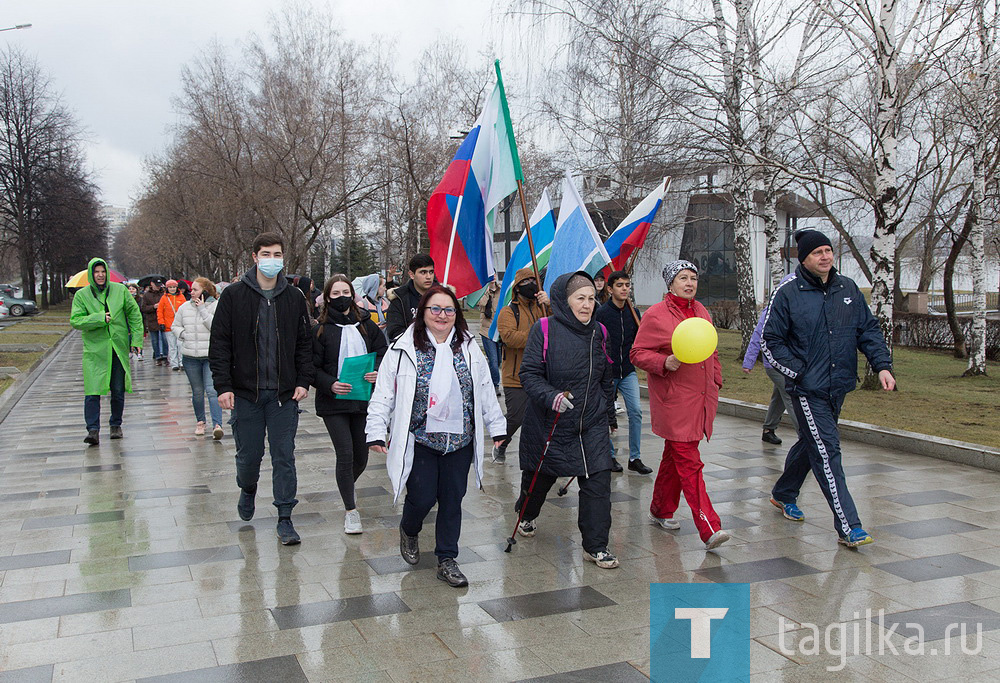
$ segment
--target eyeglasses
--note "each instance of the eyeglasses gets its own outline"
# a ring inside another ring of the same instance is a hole
[[[454,307],[442,307],[434,305],[425,308],[425,310],[429,310],[433,316],[438,316],[443,314],[447,317],[454,317],[458,310]]]

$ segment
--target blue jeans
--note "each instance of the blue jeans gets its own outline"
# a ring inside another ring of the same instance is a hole
[[[488,363],[492,380],[495,387],[499,386],[501,381],[500,368],[500,354],[499,343],[491,339],[485,335],[481,335],[482,342],[484,350]]]
[[[862,527],[853,498],[848,490],[842,465],[839,432],[837,424],[844,397],[843,395],[826,398],[807,397],[794,394],[791,398],[797,421],[798,439],[787,454],[783,472],[773,487],[772,494],[774,499],[782,503],[795,503],[805,479],[812,471],[833,513],[835,530],[842,537],[846,537],[853,528]]]
[[[614,386],[615,396],[620,391],[625,402],[628,419],[629,431],[629,461],[640,460],[640,453],[642,422],[642,413],[640,399],[639,383],[636,372],[633,372],[622,378],[614,380]],[[617,455],[612,441],[613,457]]]
[[[237,446],[236,461],[237,483],[241,489],[256,490],[264,451],[265,434],[269,444],[272,467],[272,485],[274,501],[279,517],[289,517],[293,508],[298,502],[296,498],[297,482],[294,455],[294,444],[298,421],[298,402],[291,400],[279,402],[276,390],[261,390],[257,402],[236,396],[235,405],[234,439]]]
[[[154,359],[166,358],[168,354],[168,347],[165,333],[158,330],[154,330],[149,332],[153,356]]]
[[[111,413],[109,425],[113,427],[121,427],[125,397],[125,370],[118,358],[117,353],[112,352],[112,361],[110,375]],[[88,431],[100,431],[101,395],[86,395],[84,404],[86,425]]]
[[[208,358],[204,357],[193,357],[185,355],[183,359],[183,366],[192,389],[192,403],[197,422],[205,422],[204,398],[207,393],[213,426],[222,424],[222,413],[218,400],[218,396],[214,386]]]

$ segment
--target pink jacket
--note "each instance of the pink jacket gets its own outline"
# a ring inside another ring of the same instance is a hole
[[[671,340],[675,327],[685,319],[684,313],[667,296],[663,301],[653,306],[643,315],[630,356],[632,363],[648,373],[652,429],[655,434],[667,440],[685,442],[700,441],[703,435],[710,440],[722,381],[721,366],[717,351],[707,360],[698,364],[682,364],[676,371],[670,372],[663,368],[666,358],[672,354]],[[702,304],[696,301],[692,303],[695,315],[711,322],[711,316]]]

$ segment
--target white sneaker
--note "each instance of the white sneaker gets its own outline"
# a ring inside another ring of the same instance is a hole
[[[345,534],[360,534],[363,532],[359,511],[356,509],[345,512],[344,528]]]
[[[606,550],[602,550],[592,555],[584,550],[584,558],[589,561],[594,562],[599,568],[610,569],[619,567],[619,560],[612,554]]]
[[[672,518],[658,518],[649,513],[649,520],[663,528],[669,530],[678,530],[680,527],[680,523],[676,520]]]
[[[618,401],[615,401],[615,413],[617,414],[621,414],[625,413],[625,408],[624,408],[620,405]]]
[[[720,546],[731,539],[730,535],[726,532],[721,530],[714,533],[705,543],[706,550],[712,550]]]

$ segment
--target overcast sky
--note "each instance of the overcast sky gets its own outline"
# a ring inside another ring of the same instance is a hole
[[[37,58],[42,69],[52,78],[53,86],[89,133],[87,152],[105,203],[127,207],[138,191],[144,157],[163,148],[175,119],[170,99],[179,92],[179,71],[196,57],[214,37],[231,48],[252,32],[267,35],[270,14],[283,8],[283,0],[10,0],[0,4],[0,28],[25,23],[33,24],[32,29],[0,32],[2,45],[18,45]],[[491,0],[349,0],[345,2],[317,0],[312,5],[329,8],[342,22],[347,38],[364,42],[376,34],[391,38],[403,60],[414,60],[426,46],[440,36],[474,37],[488,30]]]

